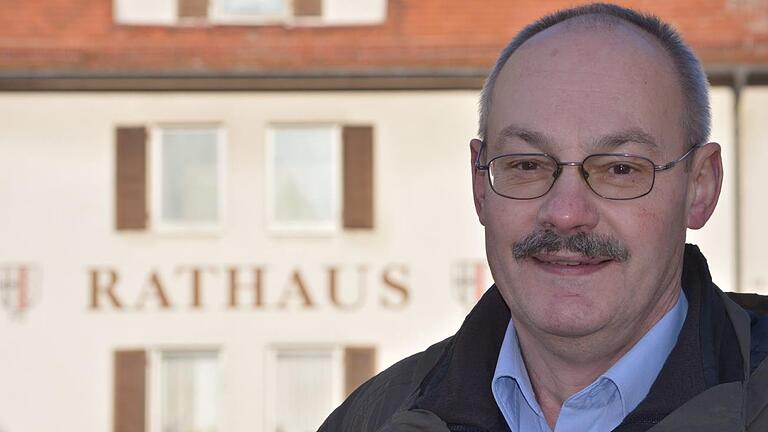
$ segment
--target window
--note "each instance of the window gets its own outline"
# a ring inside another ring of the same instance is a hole
[[[153,393],[155,397],[150,411],[152,432],[214,432],[218,430],[218,408],[219,390],[218,353],[214,351],[163,351],[154,353],[152,369],[157,378],[154,384]]]
[[[287,21],[296,18],[304,19],[309,18],[319,19],[322,15],[322,0],[210,0],[213,4],[212,15],[211,19],[215,21],[248,21],[252,22],[265,21]],[[182,2],[189,2],[194,0],[178,0]]]
[[[282,16],[286,15],[288,7],[285,0],[214,0],[218,7],[223,13],[235,15],[270,16]]]
[[[278,230],[323,231],[334,231],[340,228],[373,228],[373,128],[366,126],[311,125],[277,125],[270,128],[267,149],[267,162],[269,213],[270,226]]]
[[[375,347],[310,346],[295,346],[291,347],[274,347],[268,351],[267,372],[267,432],[307,432],[314,431],[338,404],[356,388],[375,373]]]
[[[319,349],[317,350],[281,350],[276,353],[276,377],[277,385],[275,394],[276,410],[276,423],[275,432],[304,432],[314,431],[323,420],[340,401],[341,389],[337,386],[340,382],[339,360],[335,351]]]
[[[224,154],[223,132],[220,128],[211,126],[186,125],[186,126],[123,127],[117,128],[116,170],[116,225],[118,230],[143,230],[150,229],[158,231],[189,230],[213,230],[219,227],[223,212]]]
[[[273,226],[284,228],[317,229],[336,229],[339,217],[340,187],[339,174],[339,132],[336,126],[285,126],[274,128],[271,132],[271,145],[268,166],[272,178],[271,203],[271,218]]]
[[[219,409],[220,393],[219,355],[217,350],[153,350],[135,349],[114,351],[114,372],[113,431],[162,432],[214,432],[220,429]]]
[[[217,129],[208,127],[156,127],[153,143],[153,191],[154,203],[153,207],[154,223],[157,228],[215,228],[218,224],[221,207],[221,170],[222,148],[219,137],[220,133]]]
[[[213,24],[256,25],[264,24],[313,25],[375,25],[386,21],[387,0],[113,0],[114,21],[122,25],[204,25]]]

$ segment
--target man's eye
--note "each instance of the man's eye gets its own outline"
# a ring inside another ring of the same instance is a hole
[[[628,164],[624,164],[618,163],[620,164],[615,164],[609,167],[609,173],[616,175],[624,175],[631,174],[636,170]]]
[[[535,170],[539,168],[539,163],[535,161],[527,160],[522,160],[524,161],[519,161],[512,165],[513,168],[522,170],[527,171]]]

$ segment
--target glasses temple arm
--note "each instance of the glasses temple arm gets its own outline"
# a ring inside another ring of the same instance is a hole
[[[483,150],[485,149],[485,142],[481,140],[481,145],[479,150],[478,151],[477,156],[475,162],[475,166],[476,170],[487,170],[489,169],[489,165],[485,165],[480,162]]]
[[[667,170],[673,168],[675,165],[684,160],[689,156],[698,148],[702,147],[702,144],[696,144],[690,148],[687,152],[677,159],[662,165],[654,165],[654,171],[660,171]]]

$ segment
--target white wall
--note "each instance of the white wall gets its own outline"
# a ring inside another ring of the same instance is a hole
[[[733,104],[734,100],[733,92],[730,87],[713,87],[710,92],[713,124],[710,140],[719,143],[722,149],[722,153],[724,177],[720,198],[716,209],[711,218],[701,230],[689,230],[687,236],[687,242],[698,245],[706,257],[708,261],[714,282],[722,289],[728,291],[737,291],[736,284],[737,267],[736,258],[736,191],[738,178],[735,167],[734,129],[735,125]]]
[[[768,243],[768,233],[765,228],[766,216],[768,212],[768,196],[765,177],[768,160],[768,130],[765,123],[768,118],[768,87],[749,87],[744,90],[741,102],[741,144],[740,161],[742,200],[741,223],[744,234],[741,252],[743,270],[742,281],[744,291],[768,294],[768,253],[765,248]]]
[[[117,348],[164,346],[221,346],[225,388],[222,430],[236,432],[263,429],[264,347],[271,344],[313,342],[374,344],[379,347],[379,367],[384,367],[455,332],[467,309],[451,294],[451,266],[455,261],[483,261],[482,232],[475,218],[470,189],[468,139],[475,134],[475,91],[418,93],[110,94],[0,94],[0,239],[0,263],[33,263],[43,271],[40,299],[22,319],[11,319],[0,308],[0,427],[3,432],[45,432],[53,430],[111,431],[112,393],[112,351]],[[217,235],[182,235],[116,232],[114,228],[114,126],[166,122],[212,122],[220,122],[227,131],[227,203],[223,230]],[[272,235],[265,227],[264,152],[265,126],[270,122],[303,122],[310,121],[375,125],[376,227],[372,232],[347,232],[336,235],[298,238]],[[89,310],[89,272],[91,267],[112,267],[120,271],[119,293],[133,305],[151,270],[159,271],[175,309],[167,312],[149,305],[145,310]],[[266,308],[227,311],[223,269],[232,265],[245,269],[252,264],[265,267]],[[367,265],[368,300],[359,311],[338,311],[327,301],[325,266],[339,265],[342,288],[355,283],[356,267]],[[411,300],[401,311],[382,307],[378,296],[390,294],[381,284],[381,270],[389,264],[407,265]],[[274,307],[294,268],[300,270],[317,305],[312,311],[296,306],[284,310]],[[204,275],[204,310],[190,310],[189,277],[176,271],[181,264],[218,268],[218,274]]]

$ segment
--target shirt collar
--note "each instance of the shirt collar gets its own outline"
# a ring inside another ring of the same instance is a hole
[[[499,388],[505,384],[502,378],[508,377],[513,379],[516,383],[526,402],[537,415],[543,415],[535,396],[521,353],[518,340],[512,319],[510,319],[507,328],[500,350],[498,359],[492,382],[493,390],[494,395],[500,393]]]

